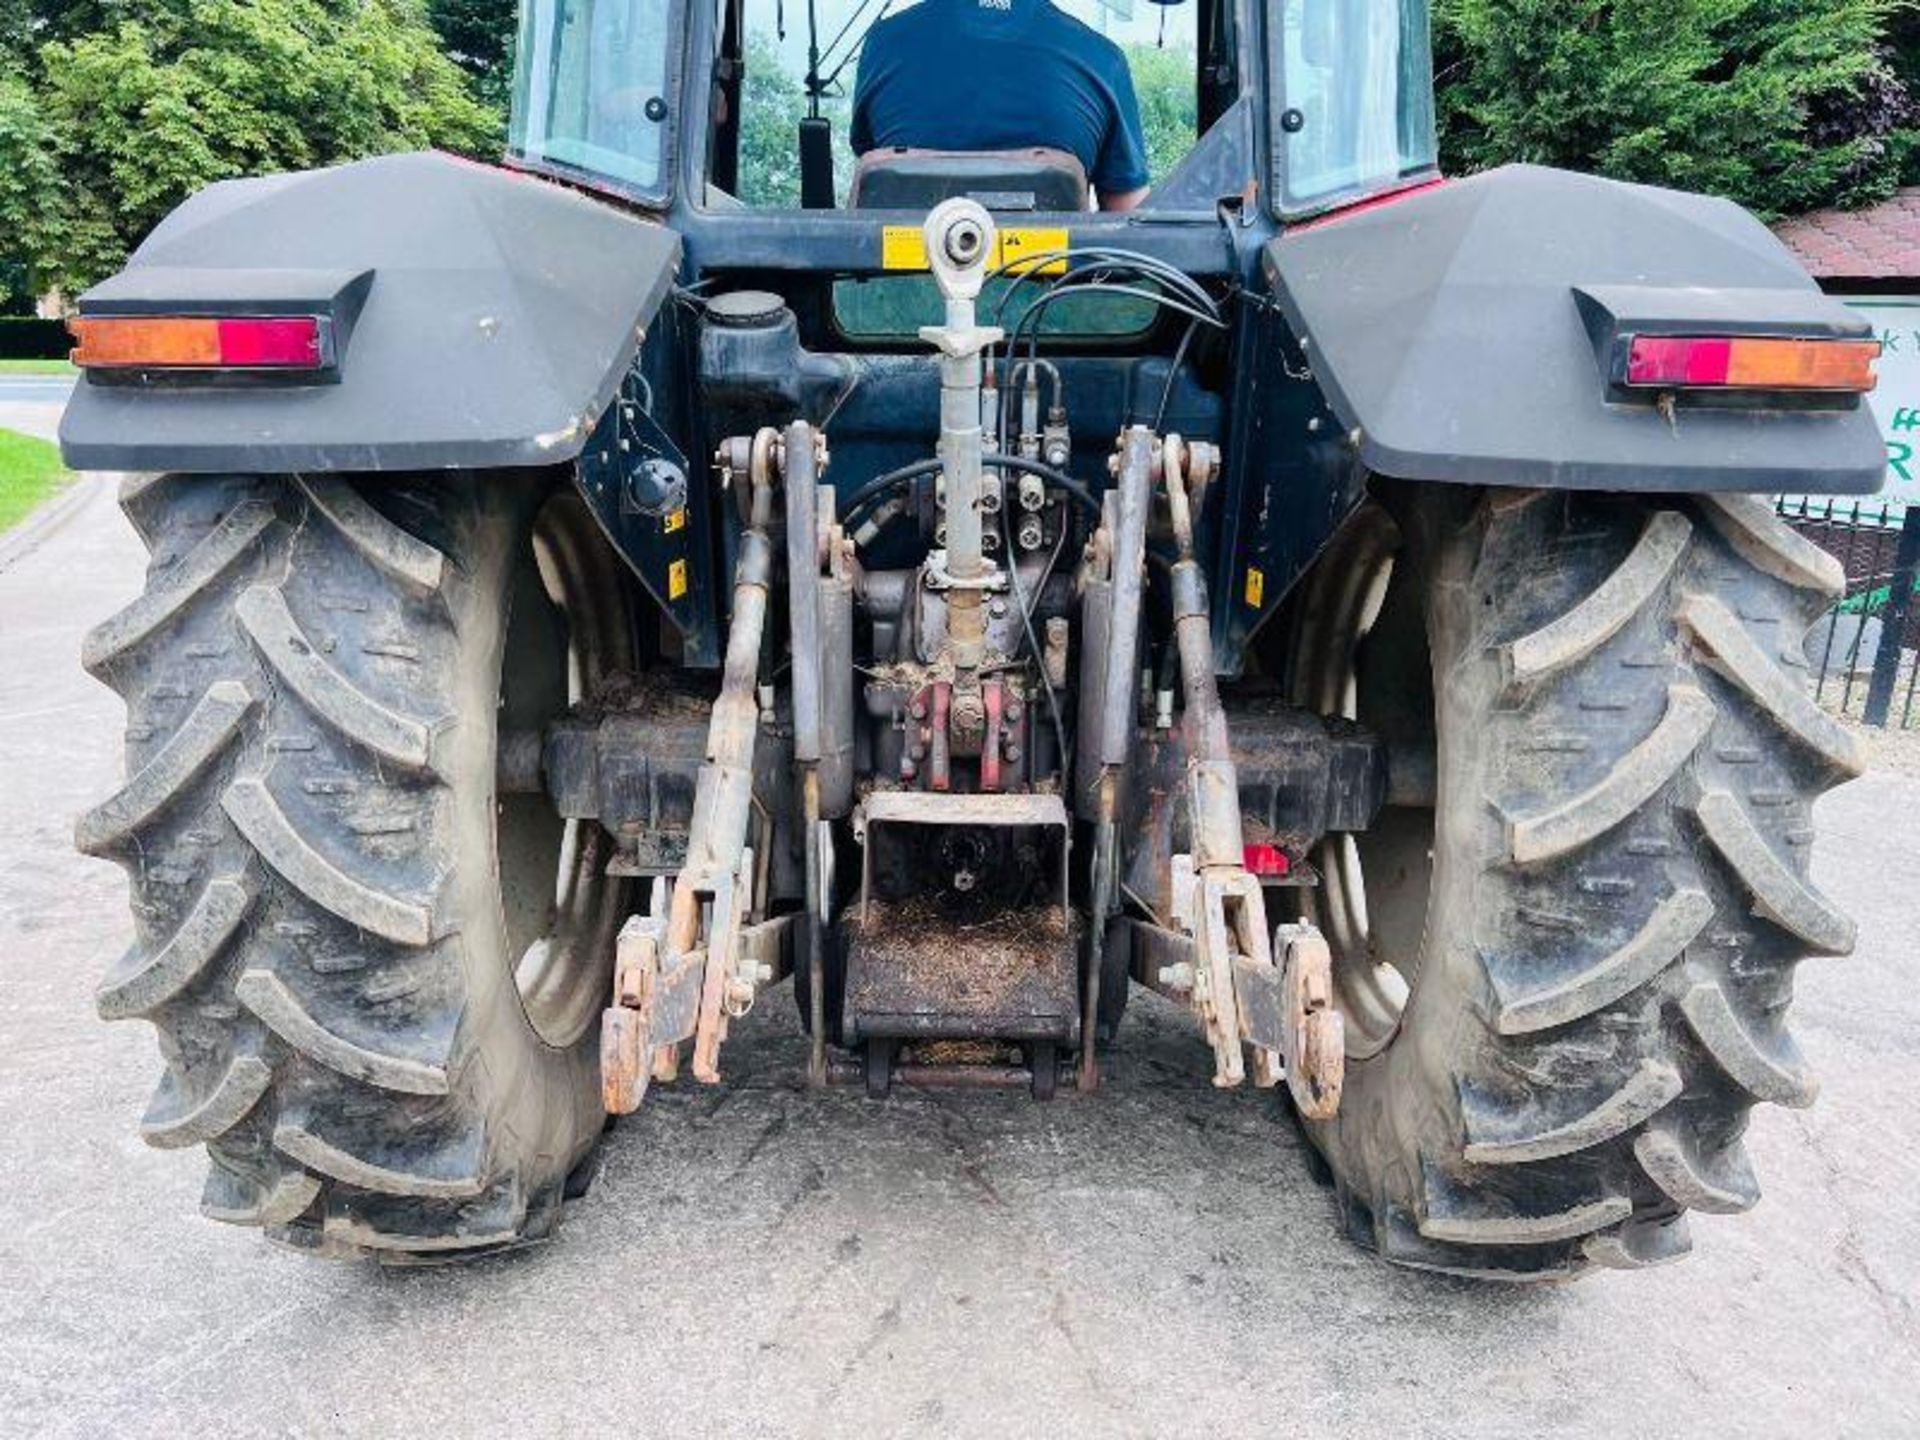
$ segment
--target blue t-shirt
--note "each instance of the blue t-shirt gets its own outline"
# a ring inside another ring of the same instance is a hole
[[[1076,154],[1101,196],[1123,194],[1143,188],[1150,178],[1143,132],[1128,66],[1118,46],[1045,0],[921,0],[910,8],[877,23],[865,40],[858,72],[849,140],[855,153],[894,146],[961,151],[994,151],[1049,146]]]

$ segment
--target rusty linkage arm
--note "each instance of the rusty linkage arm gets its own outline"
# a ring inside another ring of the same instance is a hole
[[[1089,638],[1082,651],[1090,660],[1084,675],[1079,733],[1082,804],[1091,808],[1094,827],[1087,964],[1084,983],[1079,1088],[1086,1093],[1097,1088],[1099,1076],[1095,1044],[1102,980],[1102,957],[1118,884],[1119,859],[1118,826],[1121,781],[1134,749],[1137,662],[1155,445],[1151,432],[1143,425],[1124,430],[1111,465],[1116,481],[1091,548],[1097,574],[1087,589],[1098,598],[1089,604]]]
[[[1174,857],[1175,920],[1191,941],[1191,959],[1146,975],[1148,985],[1190,1005],[1202,1021],[1215,1056],[1215,1084],[1236,1087],[1246,1078],[1243,1050],[1251,1050],[1255,1084],[1272,1087],[1284,1076],[1298,1110],[1308,1119],[1330,1118],[1339,1104],[1344,1062],[1343,1020],[1332,1007],[1330,959],[1326,943],[1310,925],[1284,927],[1275,938],[1283,948],[1276,965],[1259,880],[1246,870],[1238,781],[1215,674],[1206,584],[1193,552],[1193,510],[1217,461],[1213,448],[1168,435],[1160,446],[1159,461],[1177,553],[1171,572],[1171,602],[1182,681],[1192,855]]]
[[[791,627],[790,664],[795,761],[802,814],[805,870],[804,957],[809,979],[810,1083],[823,1086],[828,1081],[824,918],[830,911],[834,855],[832,822],[851,811],[854,791],[853,595],[856,583],[853,547],[837,523],[835,489],[820,480],[828,458],[823,434],[798,421],[789,427],[782,441],[787,589]]]
[[[681,1043],[692,1038],[694,1077],[709,1084],[719,1080],[718,1053],[731,1019],[746,1012],[761,989],[787,974],[792,917],[764,918],[764,868],[756,865],[748,829],[754,818],[755,751],[762,734],[758,681],[773,573],[773,549],[769,536],[774,472],[795,440],[765,429],[750,440],[728,441],[717,462],[730,483],[744,472],[752,488],[747,526],[740,536],[731,621],[721,689],[710,716],[706,760],[698,774],[686,863],[672,887],[656,880],[649,914],[629,920],[618,937],[613,1003],[603,1014],[601,1048],[603,1099],[609,1113],[630,1113],[641,1104],[650,1078],[672,1079],[678,1070]],[[812,462],[812,431],[794,427]]]

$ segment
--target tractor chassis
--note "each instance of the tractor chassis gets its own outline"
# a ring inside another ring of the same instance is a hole
[[[1095,1090],[1103,985],[1135,980],[1188,1007],[1202,1024],[1219,1086],[1286,1084],[1303,1116],[1327,1119],[1339,1106],[1344,1048],[1325,941],[1305,922],[1269,931],[1262,880],[1247,869],[1241,778],[1216,676],[1206,581],[1195,555],[1193,515],[1219,460],[1214,448],[1135,426],[1122,432],[1078,583],[1082,645],[1075,750],[1065,789],[1023,785],[1019,692],[982,670],[1012,606],[1032,636],[1032,612],[1009,571],[983,560],[979,525],[1003,503],[983,474],[980,351],[999,337],[973,320],[992,221],[963,201],[930,215],[924,233],[947,304],[947,325],[928,328],[942,374],[941,468],[950,538],[911,585],[871,584],[836,520],[825,435],[803,421],[723,442],[714,458],[722,486],[744,502],[726,657],[693,777],[678,875],[655,874],[648,913],[630,919],[618,937],[613,994],[602,1021],[603,1102],[615,1115],[637,1109],[651,1081],[675,1078],[688,1043],[694,1079],[716,1084],[727,1031],[765,989],[805,965],[813,1084],[850,1073],[829,1060],[828,985],[840,989],[838,1040],[867,1051],[860,1075],[874,1094],[896,1079],[1020,1084],[1050,1097],[1065,1053],[1077,1049],[1076,1088]],[[937,590],[938,661],[907,680],[916,735],[896,765],[903,784],[855,783],[852,642],[856,593],[913,595]],[[676,737],[622,714],[563,722],[542,746],[562,814],[591,813],[617,835],[661,835],[661,764],[692,759],[684,720]],[[1250,775],[1267,823],[1310,843],[1330,822],[1362,826],[1385,799],[1387,767],[1379,745],[1301,714],[1266,712],[1312,758],[1305,778]],[[1173,543],[1168,578],[1183,704],[1180,729],[1143,748],[1136,719],[1149,529],[1158,521]],[[900,832],[931,833],[967,909],[958,915],[919,895],[876,896],[875,866]],[[1011,847],[1019,873],[1043,877],[1039,895],[973,897],[976,858]],[[783,569],[792,668],[783,694],[762,680],[772,593]],[[971,1069],[947,1061],[952,1042],[1018,1043],[1026,1063]],[[860,850],[858,890],[836,915],[837,831]],[[800,851],[799,907],[775,905],[775,856]],[[1073,860],[1077,834],[1091,845],[1084,914],[1075,908]],[[1153,921],[1121,917],[1123,888],[1157,897]],[[1058,719],[1065,664],[1042,664],[1045,706]],[[643,795],[642,814],[606,814],[608,793]],[[977,791],[953,789],[955,760],[977,762]],[[900,1046],[947,1041],[936,1057],[899,1061]],[[1108,948],[1123,943],[1127,969],[1110,975]],[[1272,747],[1275,763],[1298,767],[1295,745]],[[1282,815],[1281,794],[1306,797]],[[830,977],[830,944],[845,948]]]

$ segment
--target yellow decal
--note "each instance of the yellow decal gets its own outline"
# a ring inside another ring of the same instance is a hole
[[[1051,228],[1017,228],[1000,230],[996,261],[998,266],[1017,267],[1016,273],[1030,275],[1064,273],[1066,266],[1065,256],[1039,263],[1023,264],[1029,258],[1067,250],[1069,246],[1069,231],[1063,227]]]
[[[1245,587],[1245,601],[1248,606],[1257,609],[1262,606],[1264,595],[1264,574],[1259,568],[1249,567],[1246,574]]]
[[[663,534],[675,533],[683,528],[686,522],[686,511],[683,506],[666,512],[662,520],[662,530]]]
[[[1036,256],[1066,250],[1069,244],[1069,231],[1064,227],[1024,227],[999,230],[992,268],[1018,264],[1018,273],[1035,275],[1061,273],[1066,269],[1065,256],[1029,266],[1019,263]],[[891,225],[882,229],[882,268],[888,271],[923,271],[929,269],[923,233],[919,226]]]
[[[889,225],[882,229],[882,267],[887,270],[927,270],[928,263],[922,230],[919,226]]]
[[[687,562],[683,559],[676,559],[668,566],[668,597],[670,601],[678,600],[686,594],[688,586]]]

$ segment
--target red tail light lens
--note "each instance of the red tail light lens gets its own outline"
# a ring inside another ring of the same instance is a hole
[[[1639,336],[1631,338],[1624,383],[1633,388],[1688,389],[1805,390],[1867,393],[1877,384],[1873,367],[1882,349],[1878,341],[1866,341],[1756,337]]]
[[[67,322],[77,343],[70,358],[80,368],[316,370],[327,365],[325,323],[317,316],[259,317],[82,316]]]
[[[234,367],[279,367],[318,368],[323,360],[319,320],[313,316],[269,319],[224,319],[217,322],[221,364]]]
[[[1277,846],[1265,843],[1245,844],[1243,861],[1245,869],[1254,876],[1262,878],[1279,878],[1287,876],[1291,870],[1291,862],[1286,853]]]

